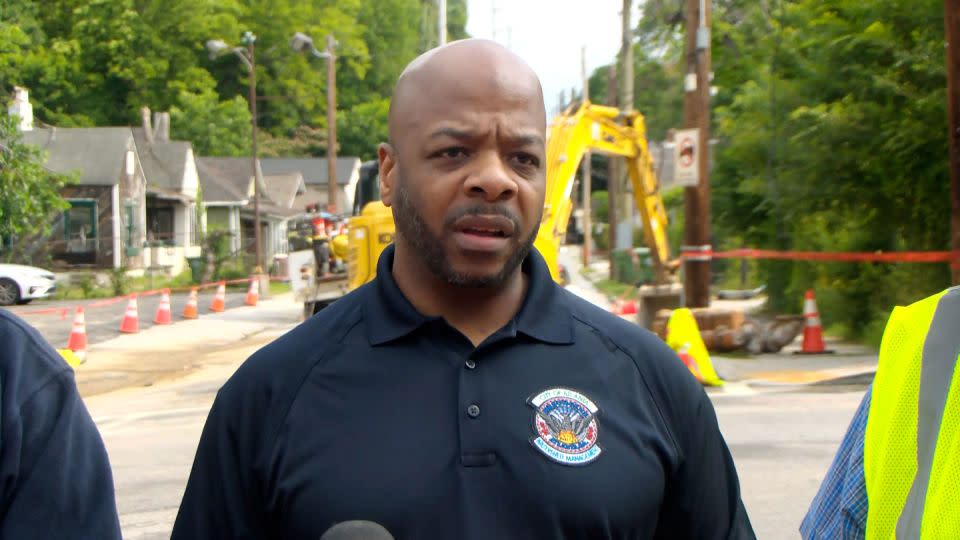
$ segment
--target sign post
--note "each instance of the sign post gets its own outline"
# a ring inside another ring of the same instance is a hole
[[[674,172],[674,186],[695,187],[699,185],[699,162],[700,158],[699,139],[699,129],[676,130],[674,150]]]

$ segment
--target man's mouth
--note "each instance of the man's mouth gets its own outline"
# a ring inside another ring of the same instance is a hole
[[[492,229],[472,227],[461,229],[461,231],[467,234],[471,234],[481,236],[501,237],[505,237],[506,235],[502,230],[496,229]]]
[[[487,237],[505,238],[513,235],[514,231],[514,225],[512,221],[504,216],[494,215],[476,215],[464,217],[456,221],[453,228],[458,232],[466,234]]]

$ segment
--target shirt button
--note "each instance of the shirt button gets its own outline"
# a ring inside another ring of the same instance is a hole
[[[472,369],[471,370],[476,368],[476,362],[472,359],[468,359],[465,361],[465,365],[468,369]]]
[[[473,418],[477,418],[480,414],[480,409],[476,404],[472,404],[467,408],[467,412],[469,416]]]

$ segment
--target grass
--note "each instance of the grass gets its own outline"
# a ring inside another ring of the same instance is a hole
[[[85,291],[82,287],[75,285],[58,284],[58,288],[53,295],[51,295],[50,300],[78,300],[108,298],[114,296],[112,288],[106,287],[97,287]]]
[[[626,284],[608,279],[603,279],[595,282],[595,287],[601,292],[609,297],[636,300],[638,296],[638,289],[635,285]]]
[[[271,295],[279,295],[289,293],[292,289],[291,285],[287,282],[271,281],[269,289]]]
[[[175,276],[160,275],[133,277],[121,277],[113,276],[112,280],[120,280],[122,290],[118,291],[115,287],[115,283],[105,286],[97,286],[93,276],[79,276],[75,281],[68,283],[60,283],[57,290],[52,296],[52,300],[83,300],[107,298],[137,292],[166,289],[179,290],[186,290],[195,285],[190,270],[186,270]],[[281,294],[290,290],[289,284],[275,282],[271,282],[271,293]],[[246,291],[249,287],[248,283],[237,283],[226,286],[229,290]],[[238,279],[238,275],[233,275],[226,272],[222,279],[227,280]],[[245,274],[239,279],[246,278]]]

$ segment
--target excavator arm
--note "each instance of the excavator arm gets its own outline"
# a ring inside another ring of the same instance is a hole
[[[670,259],[670,252],[666,232],[668,222],[652,160],[647,146],[644,119],[639,112],[623,115],[619,109],[595,104],[586,101],[560,114],[550,126],[547,143],[547,166],[544,210],[535,246],[544,257],[555,280],[559,280],[558,256],[562,239],[566,232],[572,209],[571,195],[577,170],[586,151],[625,158],[637,206],[642,217],[645,242],[650,248],[657,283],[667,283],[678,264]]]

